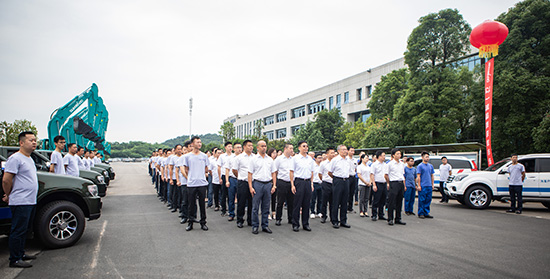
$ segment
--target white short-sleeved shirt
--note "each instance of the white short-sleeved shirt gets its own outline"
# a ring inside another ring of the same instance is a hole
[[[218,171],[218,164],[219,158],[217,159],[213,156],[211,156],[210,159],[210,164],[209,169],[211,170],[212,174],[212,183],[216,184],[220,184],[220,177]]]
[[[362,177],[367,183],[370,183],[370,178],[371,168],[368,166],[364,164],[360,164],[357,168],[357,172],[358,176],[360,173]],[[358,179],[358,185],[366,186],[366,184],[360,179]]]
[[[187,187],[193,187],[208,186],[208,181],[206,180],[205,171],[209,163],[208,157],[205,153],[201,152],[198,154],[190,153],[186,154],[183,164],[189,168],[188,174],[188,178]]]
[[[313,177],[313,183],[320,183],[322,182],[320,178],[319,177],[320,169],[320,165],[316,165],[318,164],[314,162]]]
[[[217,161],[217,165],[220,166],[221,170],[221,176],[224,176],[226,173],[226,169],[230,168],[229,167],[229,164],[230,158],[234,156],[233,152],[232,154],[228,156],[227,153],[222,153],[224,154],[221,154]]]
[[[176,168],[180,169],[180,173],[179,171],[178,174],[181,186],[182,185],[187,185],[187,180],[183,174],[182,175],[184,165],[185,157],[188,155],[186,154],[178,158],[175,163],[175,168]]]
[[[94,164],[96,164],[101,163],[101,159],[97,158],[99,157],[94,157],[93,160]]]
[[[449,177],[449,172],[452,171],[452,166],[448,163],[446,164],[442,164],[439,166],[440,178],[440,182],[446,182]]]
[[[283,154],[284,155],[278,156],[275,160],[275,166],[278,173],[277,174],[277,179],[284,180],[282,181],[290,182],[290,171],[294,171],[294,168],[293,157],[287,157]]]
[[[328,174],[330,167],[331,161],[327,160],[321,162],[319,170],[322,175],[322,181],[333,184],[333,179]]]
[[[384,175],[386,172],[387,164],[383,162],[381,163],[378,161],[377,161],[371,165],[371,173],[374,174],[374,178],[375,182],[380,183],[386,183],[386,181]]]
[[[5,167],[5,172],[14,174],[12,189],[9,198],[9,206],[22,205],[35,205],[37,201],[38,185],[38,181],[35,163],[31,157],[27,157],[18,151],[8,158]]]
[[[61,153],[57,151],[53,151],[51,154],[50,163],[53,164],[54,164],[54,173],[57,174],[65,174],[65,170],[63,157]]]
[[[72,155],[69,153],[67,153],[64,158],[64,163],[66,167],[66,174],[69,175],[77,177],[79,176],[79,168],[77,155]]]
[[[338,155],[339,156],[334,157],[331,162],[329,171],[331,172],[334,177],[343,178],[348,178],[351,171],[350,170],[351,166],[348,157],[343,158],[342,156]]]
[[[508,171],[510,175],[509,180],[509,185],[518,186],[523,185],[522,177],[522,173],[525,172],[525,168],[523,164],[519,163],[515,164],[517,165],[510,164],[508,168]]]
[[[92,169],[90,168],[95,167],[95,164],[92,159],[88,158],[86,159],[88,162],[89,168]]]
[[[174,155],[170,158],[169,165],[173,165],[172,176],[172,180],[176,180],[177,167],[176,166],[177,161],[182,157],[180,156]]]
[[[252,174],[253,180],[264,182],[272,182],[272,175],[276,170],[275,166],[274,161],[271,157],[266,155],[263,158],[261,155],[257,155],[250,159],[249,168],[248,172]]]
[[[248,174],[249,166],[250,162],[254,155],[253,152],[249,155],[245,153],[241,153],[240,155],[235,158],[235,162],[233,166],[232,167],[233,170],[237,170],[238,171],[238,175],[237,179],[240,180],[248,181]]]
[[[85,160],[80,157],[81,156],[76,155],[76,156],[78,160],[78,166],[80,170],[85,170],[87,169]]]
[[[236,162],[236,159],[237,155],[233,154],[232,154],[229,158],[227,162],[226,169],[229,169],[229,173],[230,177],[237,178],[232,171],[233,168]]]
[[[395,160],[391,160],[387,165],[387,167],[384,174],[388,174],[390,182],[391,181],[404,181],[404,170],[405,166],[403,162],[396,162]]]
[[[350,176],[354,176],[356,175],[357,161],[358,160],[356,160],[352,157],[348,157],[348,158],[350,165]]]
[[[293,157],[294,165],[294,177],[296,178],[307,179],[311,179],[314,168],[315,163],[311,157],[307,155],[303,156],[300,154],[298,154]]]

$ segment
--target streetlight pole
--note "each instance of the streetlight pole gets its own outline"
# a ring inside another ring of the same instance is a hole
[[[192,105],[193,101],[192,96],[189,100],[189,113],[190,117],[189,122],[190,120],[189,131],[189,139],[191,139],[191,135],[192,115]]]

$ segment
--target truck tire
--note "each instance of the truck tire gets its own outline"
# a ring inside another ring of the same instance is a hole
[[[542,202],[541,202],[546,208],[550,209],[550,201],[544,201]]]
[[[35,224],[35,230],[39,238],[44,245],[49,248],[61,248],[71,246],[79,240],[83,234],[85,227],[85,216],[79,206],[69,201],[55,201],[47,204],[39,210]]]
[[[464,196],[464,202],[467,207],[474,209],[486,209],[490,204],[492,200],[492,195],[487,187],[479,185],[474,185],[467,190]]]
[[[457,197],[456,199],[461,205],[465,205],[464,201],[464,197]]]

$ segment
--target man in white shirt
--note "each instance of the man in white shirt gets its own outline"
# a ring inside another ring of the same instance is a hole
[[[98,164],[101,163],[101,157],[102,157],[101,153],[100,153],[96,151],[96,153],[93,159],[94,163],[94,164]]]
[[[198,200],[201,218],[199,222],[202,230],[206,231],[209,229],[206,225],[206,208],[205,204],[206,192],[208,186],[208,182],[206,178],[208,173],[208,156],[199,150],[202,146],[201,139],[197,136],[193,136],[191,140],[193,151],[186,155],[185,155],[183,164],[185,169],[184,170],[188,177],[188,185],[187,183],[188,191],[189,213],[190,216],[196,216],[197,207],[196,204]],[[192,230],[194,221],[190,220],[186,229],[188,231]]]
[[[395,224],[406,225],[406,223],[401,221],[401,215],[402,205],[404,194],[405,189],[404,180],[405,179],[404,175],[405,167],[404,163],[400,161],[401,157],[401,151],[397,149],[392,149],[391,154],[392,160],[387,164],[387,168],[385,174],[386,181],[389,181],[388,214],[388,225],[393,226],[394,224],[394,210],[395,212]]]
[[[248,173],[250,162],[254,154],[252,153],[253,149],[253,143],[249,140],[245,140],[243,143],[244,152],[236,157],[235,158],[235,163],[232,167],[232,171],[235,176],[237,176],[238,181],[237,190],[237,202],[238,200],[237,209],[237,224],[238,228],[243,228],[244,221],[245,207],[246,207],[250,210],[247,210],[247,224],[252,227],[252,219],[251,221],[252,213],[252,197],[249,189],[248,180]]]
[[[76,158],[77,156],[78,162],[78,166],[79,170],[86,170],[86,164],[84,160],[81,156],[85,155],[84,154],[84,148],[79,146],[77,149]]]
[[[322,188],[321,184],[322,182],[320,174],[319,176],[320,170],[320,164],[322,160],[322,154],[318,154],[314,155],[315,165],[314,163],[314,168],[313,185],[314,189],[312,194],[310,206],[310,211],[311,213],[310,218],[315,218],[316,216],[321,217],[322,193]]]
[[[353,205],[354,207],[354,195],[357,200],[357,193],[356,193],[358,189],[357,184],[356,170],[357,166],[357,161],[353,158],[355,150],[353,147],[349,147],[348,155],[348,159],[350,164],[350,173],[349,177],[350,181],[349,183],[348,202],[347,209],[350,213],[354,212]]]
[[[292,216],[294,200],[294,195],[291,189],[291,183],[294,179],[294,165],[292,157],[293,145],[289,143],[285,143],[284,151],[282,155],[277,157],[275,160],[275,167],[277,171],[277,180],[273,182],[277,189],[276,225],[280,227],[282,218],[284,204],[287,203],[287,213],[288,223],[292,225]]]
[[[371,181],[374,181],[372,191],[374,191],[373,203],[372,210],[372,221],[383,220],[387,220],[384,216],[384,206],[386,202],[388,183],[390,182],[386,180],[385,176],[387,165],[385,162],[385,153],[381,150],[377,150],[376,155],[377,161],[371,165]]]
[[[214,147],[212,151],[213,153],[211,157],[210,158],[210,164],[209,168],[210,170],[210,174],[212,178],[213,198],[214,211],[219,211],[220,209],[220,193],[221,189],[220,176],[218,172],[218,164],[219,158],[222,152],[221,149]]]
[[[261,208],[262,219],[261,221],[262,231],[271,234],[272,232],[268,226],[269,224],[268,218],[270,211],[270,205],[271,195],[275,190],[272,181],[276,178],[274,162],[272,158],[266,154],[267,146],[265,141],[261,140],[257,143],[258,155],[252,158],[249,165],[248,176],[248,180],[249,190],[252,196],[253,201],[252,212],[252,234],[258,234],[258,229],[260,224],[258,216],[259,209]]]
[[[293,230],[298,233],[300,226],[300,217],[301,215],[302,228],[307,231],[311,231],[309,224],[309,210],[311,202],[311,196],[314,188],[313,183],[314,161],[308,154],[308,145],[304,140],[298,143],[299,154],[297,154],[293,157],[294,165],[294,181],[291,181],[291,189],[294,195],[294,202],[292,218]]]
[[[182,156],[179,157],[174,166],[176,170],[176,184],[180,192],[180,209],[179,214],[180,220],[180,224],[185,224],[189,220],[196,219],[196,215],[192,216],[189,216],[189,202],[188,198],[187,177],[187,173],[185,173],[185,167],[184,165],[185,157],[189,152],[191,150],[190,145],[191,145],[190,141],[186,141],[182,148]]]
[[[54,138],[54,142],[56,147],[54,151],[52,152],[50,160],[50,172],[58,174],[65,174],[65,164],[64,166],[62,151],[65,147],[66,141],[64,137],[59,135],[55,137]]]
[[[321,212],[322,216],[321,219],[321,223],[325,223],[327,218],[332,209],[332,191],[333,181],[332,177],[328,175],[330,167],[331,160],[336,156],[334,148],[330,147],[326,149],[326,156],[327,160],[322,161],[319,168],[319,175],[322,181],[322,201]],[[327,211],[327,202],[330,205]],[[328,210],[329,214],[327,215]]]
[[[226,217],[229,208],[229,215],[228,220],[231,221],[234,219],[235,215],[234,200],[235,202],[235,184],[232,189],[229,177],[229,171],[228,167],[230,163],[231,158],[235,156],[232,152],[233,146],[231,142],[226,142],[224,145],[225,153],[221,154],[217,162],[217,166],[220,177],[219,179],[221,184],[221,215]],[[232,201],[229,197],[230,191],[232,195]]]
[[[441,158],[442,162],[442,163],[439,167],[440,176],[439,189],[440,192],[442,197],[440,201],[440,203],[448,203],[449,199],[444,190],[444,187],[446,182],[450,175],[452,175],[452,167],[448,162],[448,158],[444,156]]]
[[[334,228],[337,229],[341,227],[350,228],[350,226],[347,222],[347,207],[349,187],[350,164],[347,157],[348,151],[346,145],[338,145],[338,155],[331,162],[328,174],[333,178],[333,194],[331,214],[331,220]]]
[[[176,212],[180,208],[181,204],[181,192],[177,183],[177,172],[176,165],[177,161],[181,158],[182,154],[182,145],[178,144],[174,148],[174,152],[168,161],[169,181],[171,189],[171,212]]]
[[[76,157],[77,145],[74,143],[70,143],[68,146],[68,152],[65,156],[63,160],[63,162],[65,166],[65,171],[67,175],[78,177],[79,175],[78,158]]]

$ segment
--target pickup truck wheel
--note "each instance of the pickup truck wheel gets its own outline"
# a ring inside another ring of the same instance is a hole
[[[474,185],[467,190],[464,196],[464,203],[469,207],[473,209],[483,209],[487,208],[490,204],[492,199],[491,194],[486,187],[478,185]]]
[[[463,196],[462,198],[458,197],[457,198],[456,200],[460,203],[460,204],[465,205]]]
[[[542,202],[541,202],[546,208],[550,209],[550,201],[544,201]]]
[[[69,201],[56,201],[45,205],[37,214],[36,224],[35,228],[39,238],[47,248],[59,248],[71,246],[79,240],[83,234],[85,226],[85,216],[81,209],[75,204]]]

